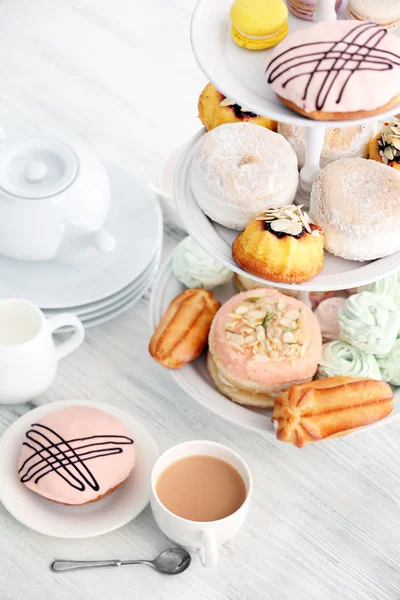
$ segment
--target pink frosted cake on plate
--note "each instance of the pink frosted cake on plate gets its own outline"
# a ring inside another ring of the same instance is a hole
[[[116,418],[106,412],[87,406],[71,406],[50,413],[40,421],[32,424],[24,439],[18,465],[18,473],[21,481],[27,488],[51,501],[67,505],[81,505],[96,501],[114,491],[127,479],[135,464],[135,453],[134,444],[125,425]]]

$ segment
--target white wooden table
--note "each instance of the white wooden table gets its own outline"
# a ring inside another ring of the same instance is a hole
[[[110,323],[88,331],[84,346],[62,362],[58,377],[48,394],[34,404],[73,397],[90,398],[115,404],[137,416],[152,431],[162,450],[180,441],[196,438],[212,439],[230,445],[243,455],[253,469],[255,488],[251,512],[244,529],[222,549],[220,563],[215,571],[204,570],[196,559],[188,572],[178,577],[163,577],[143,566],[54,575],[47,566],[53,558],[99,559],[153,556],[170,544],[154,524],[149,508],[124,528],[102,537],[80,541],[49,539],[20,526],[0,505],[0,600],[128,600],[206,600],[400,600],[400,518],[399,503],[400,422],[351,437],[299,450],[241,429],[214,417],[176,387],[166,371],[156,365],[146,352],[149,334],[147,320],[148,298],[144,298],[134,309]],[[30,0],[2,0],[0,7],[0,112],[24,123],[58,131],[76,130],[95,145],[100,155],[121,165],[147,181],[155,181],[162,157],[197,131],[197,97],[205,82],[190,52],[189,21],[195,0]],[[31,406],[0,407],[0,433]],[[172,247],[180,234],[166,227],[166,251]]]

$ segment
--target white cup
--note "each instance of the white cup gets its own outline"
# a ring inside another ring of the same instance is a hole
[[[168,538],[191,551],[198,551],[203,566],[211,568],[217,564],[218,558],[218,545],[230,539],[242,526],[247,517],[252,489],[252,478],[250,470],[246,463],[237,453],[225,446],[215,442],[197,440],[182,443],[173,447],[160,456],[153,468],[151,479],[151,488],[152,492],[151,505],[154,517],[159,527]],[[247,493],[245,501],[234,513],[220,520],[205,522],[192,521],[179,517],[167,509],[161,502],[156,493],[156,483],[162,472],[174,461],[194,455],[208,455],[224,460],[237,470],[245,483]]]
[[[0,404],[16,404],[25,402],[43,393],[51,384],[56,374],[58,361],[79,347],[84,338],[85,332],[81,322],[74,314],[62,314],[46,319],[40,309],[30,302],[19,299],[5,299],[0,301]],[[65,342],[55,345],[51,334],[57,329],[65,326],[71,326],[75,328],[73,335]]]

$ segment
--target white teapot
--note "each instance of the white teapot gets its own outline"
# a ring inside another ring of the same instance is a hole
[[[110,182],[104,166],[86,143],[76,139],[66,141],[39,135],[29,135],[0,141],[0,254],[17,259],[35,261],[56,259],[67,260],[85,257],[89,249],[105,253],[112,251],[116,245],[113,236],[102,227],[109,211],[111,197]]]

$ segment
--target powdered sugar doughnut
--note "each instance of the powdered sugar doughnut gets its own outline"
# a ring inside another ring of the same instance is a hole
[[[320,22],[308,28],[299,30],[287,36],[274,51],[266,70],[267,81],[280,99],[293,110],[312,119],[333,120],[362,118],[375,115],[396,106],[400,100],[400,39],[374,23],[339,20],[334,22]]]
[[[376,161],[359,158],[350,158],[336,161],[325,167],[317,176],[312,189],[310,201],[310,216],[325,232],[325,248],[334,255],[357,261],[373,260],[400,251],[400,172]]]
[[[232,229],[242,230],[258,215],[268,208],[291,204],[295,196],[298,183],[298,171],[296,154],[288,142],[280,135],[258,125],[243,123],[234,123],[222,125],[206,133],[199,142],[192,162],[191,179],[192,190],[200,207],[214,221]]]
[[[71,406],[50,413],[40,421],[32,424],[25,436],[18,464],[18,474],[21,482],[34,492],[53,502],[69,505],[80,505],[96,501],[113,491],[128,477],[135,464],[135,453],[134,444],[125,425],[115,417],[101,410],[87,406]]]
[[[341,158],[354,157],[366,158],[368,155],[368,143],[378,130],[376,125],[365,124],[360,126],[346,127],[327,128],[325,134],[325,138],[320,160],[321,168],[332,162]],[[288,140],[296,153],[298,160],[299,168],[303,167],[305,163],[305,128],[300,126],[278,123],[278,132]]]

